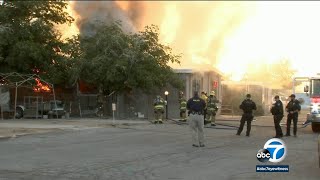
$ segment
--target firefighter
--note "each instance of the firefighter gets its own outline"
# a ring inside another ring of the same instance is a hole
[[[290,136],[290,131],[291,121],[293,121],[293,133],[296,138],[297,136],[297,131],[298,113],[299,113],[301,109],[300,102],[296,99],[294,94],[293,94],[289,96],[290,98],[290,100],[286,107],[286,111],[288,112],[287,119],[287,127],[286,136]]]
[[[209,98],[207,100],[207,111],[209,122],[211,122],[211,126],[216,126],[215,121],[216,113],[218,110],[217,103],[219,103],[219,102],[216,97],[214,91],[211,91]]]
[[[251,100],[251,95],[247,93],[246,98],[241,104],[239,107],[239,108],[243,110],[243,114],[240,121],[240,126],[238,130],[236,135],[240,135],[243,129],[245,123],[247,122],[247,127],[246,136],[249,137],[250,135],[251,127],[251,123],[253,119],[253,110],[256,110],[256,106],[255,102]]]
[[[163,122],[163,117],[165,104],[165,100],[159,95],[157,95],[156,99],[154,101],[154,106],[155,120],[155,124],[157,123],[162,124]]]
[[[179,91],[179,101],[182,97],[183,99],[184,94],[183,91]]]
[[[284,116],[283,108],[283,104],[278,95],[277,94],[274,98],[275,102],[272,106],[271,111],[272,114],[274,119],[274,123],[275,127],[276,135],[274,138],[279,138],[283,137],[283,133],[280,124],[281,121]]]
[[[207,97],[205,92],[202,92],[201,95],[201,99],[203,99],[206,104],[207,102],[208,97]],[[206,118],[207,110],[207,103],[204,109],[204,124],[207,124]]]
[[[186,107],[187,103],[186,99],[182,96],[179,101],[180,107],[179,106],[180,112],[180,118],[182,118],[178,121],[186,122],[186,112],[187,108]]]
[[[192,133],[192,139],[193,143],[192,146],[195,147],[204,147],[204,123],[203,119],[204,117],[205,101],[199,97],[198,92],[195,92],[193,97],[188,100],[187,105],[188,112],[189,118],[189,125],[191,129]]]

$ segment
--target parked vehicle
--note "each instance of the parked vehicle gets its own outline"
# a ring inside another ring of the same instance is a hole
[[[0,86],[0,103],[3,112],[15,113],[15,118],[42,118],[46,115],[50,118],[60,118],[63,116],[65,116],[66,112],[64,109],[64,104],[63,102],[58,100],[44,101],[42,96],[24,96],[24,102],[16,105],[15,109],[14,111],[14,106],[12,102],[10,104],[10,92],[7,88],[3,87]]]
[[[305,122],[311,122],[311,124],[313,132],[320,132],[320,77],[310,77],[308,78],[309,82],[309,85],[307,85],[304,87],[304,91],[310,99],[310,105],[309,112],[307,115],[307,121]]]

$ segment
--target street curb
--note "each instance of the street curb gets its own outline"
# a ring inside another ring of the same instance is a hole
[[[13,139],[23,136],[29,135],[33,135],[31,134],[16,134],[13,136],[2,136],[1,135],[0,140],[4,140]]]
[[[12,138],[9,136],[0,136],[0,140],[4,140]]]

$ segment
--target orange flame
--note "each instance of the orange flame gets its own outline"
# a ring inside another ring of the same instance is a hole
[[[33,89],[35,92],[51,92],[51,90],[49,86],[41,83],[40,79],[36,78],[35,79],[35,80],[37,84]]]

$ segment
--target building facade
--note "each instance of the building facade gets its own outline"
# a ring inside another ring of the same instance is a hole
[[[256,103],[258,108],[256,112],[255,110],[256,115],[265,115],[269,113],[269,110],[273,102],[273,97],[272,90],[268,84],[258,83],[260,82],[238,81],[240,82],[232,81],[222,81],[222,97],[224,100],[222,103],[222,107],[221,112],[222,110],[224,114],[224,108],[229,109],[228,114],[238,115],[242,114],[242,110],[238,109],[241,102],[245,99],[246,94],[251,94],[252,98]]]
[[[168,118],[174,119],[179,118],[179,96],[180,90],[169,86],[151,94],[146,94],[135,89],[131,94],[124,96],[119,96],[117,99],[117,115],[119,119],[128,118],[133,118],[135,117],[149,119],[154,119],[153,101],[157,95],[162,96],[166,101],[167,99],[168,112],[165,112],[164,117],[166,117],[166,113],[168,113]],[[221,74],[219,71],[215,70],[198,71],[193,69],[173,69],[180,77],[183,81],[184,85],[184,89],[182,90],[184,94],[186,99],[192,98],[194,92],[197,91],[200,93],[203,91],[209,93],[214,90],[218,99],[222,101],[221,90]],[[166,91],[170,92],[166,98],[164,93]]]

